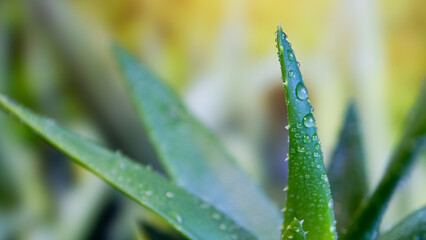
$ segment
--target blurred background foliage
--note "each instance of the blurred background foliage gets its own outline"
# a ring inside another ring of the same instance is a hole
[[[220,137],[245,170],[255,177],[279,206],[284,206],[282,189],[286,184],[285,156],[288,151],[284,97],[274,39],[275,26],[281,23],[297,55],[314,106],[326,161],[334,149],[347,104],[351,98],[357,101],[364,137],[370,193],[381,177],[392,148],[401,132],[406,113],[413,103],[420,85],[426,76],[426,2],[422,0],[399,1],[395,0],[255,1],[229,0],[206,1],[192,0],[73,0],[1,0],[0,5],[0,91],[9,95],[38,112],[51,117],[74,131],[98,141],[162,172],[154,153],[136,117],[110,52],[111,43],[118,42],[137,55],[184,98],[190,110]],[[166,224],[75,164],[1,112],[0,117],[0,239],[166,239],[165,231],[175,235]],[[426,181],[426,164],[424,155],[412,175],[405,180],[392,202],[382,227],[386,229],[416,209],[426,204],[426,193],[423,189]]]

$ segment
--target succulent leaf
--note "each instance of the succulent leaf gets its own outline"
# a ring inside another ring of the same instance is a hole
[[[426,82],[424,82],[421,90],[420,95],[407,120],[405,130],[399,143],[392,156],[388,167],[378,186],[368,201],[357,213],[354,219],[350,225],[347,232],[343,237],[344,240],[372,240],[377,238],[380,225],[382,219],[389,202],[399,183],[404,176],[408,175],[409,171],[415,160],[418,152],[424,149],[426,141]]]
[[[322,152],[311,104],[294,52],[286,38],[286,34],[278,27],[276,40],[283,79],[288,113],[288,119],[290,132],[289,137],[290,150],[288,163],[289,165],[288,186],[286,207],[284,213],[284,226],[283,231],[295,219],[304,219],[304,229],[309,232],[307,239],[316,240],[328,240],[337,238],[336,232],[332,198],[328,179],[324,165]]]
[[[68,131],[59,126],[55,121],[38,115],[23,107],[7,97],[0,94],[0,108],[15,117],[59,150],[70,156],[74,161],[98,176],[130,198],[161,216],[177,230],[190,239],[207,239],[211,240],[222,239],[232,240],[237,239],[258,239],[249,232],[242,228],[223,213],[217,210],[209,204],[199,199],[150,169],[135,162],[119,153],[112,152],[90,141]]]
[[[421,240],[426,239],[426,207],[423,207],[408,216],[391,229],[379,237],[378,240],[404,240],[408,239],[417,240]]]
[[[330,166],[327,173],[329,177],[332,195],[334,202],[334,209],[336,216],[337,226],[337,233],[342,234],[350,223],[354,216],[362,201],[366,196],[368,189],[366,174],[364,166],[364,151],[362,143],[361,135],[355,103],[351,102],[348,107],[345,119],[336,148],[332,157]]]
[[[180,98],[173,90],[160,80],[136,58],[117,45],[114,52],[118,63],[122,70],[124,78],[141,120],[146,129],[153,145],[157,152],[161,162],[172,179],[180,186],[226,213],[240,225],[254,233],[258,239],[275,240],[280,238],[279,228],[281,221],[278,209],[248,174],[241,169],[216,136],[210,131],[189,112]]]

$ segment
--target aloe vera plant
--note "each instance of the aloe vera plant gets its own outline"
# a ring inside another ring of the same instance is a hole
[[[290,225],[293,219],[304,220],[304,229],[312,236],[310,239],[337,239],[334,216],[333,205],[328,178],[326,174],[321,147],[315,124],[315,120],[308,93],[301,75],[295,55],[280,26],[277,31],[277,36],[276,40],[284,85],[288,112],[289,132],[289,146],[290,150],[288,159],[289,165],[289,171],[287,193],[287,201],[284,213],[284,220],[283,231]],[[286,238],[284,232],[282,237]]]
[[[418,151],[423,150],[426,131],[426,83],[422,89],[419,99],[407,121],[406,130],[377,189],[370,198],[366,198],[366,188],[362,142],[354,104],[350,106],[342,128],[342,132],[328,174],[324,165],[323,155],[310,100],[295,55],[280,26],[276,33],[276,41],[283,79],[288,112],[289,146],[288,164],[289,168],[286,204],[283,221],[275,206],[251,177],[242,170],[225,149],[219,139],[188,112],[178,95],[152,73],[141,63],[119,46],[113,47],[114,55],[123,73],[123,77],[143,125],[170,179],[165,177],[117,152],[113,152],[93,142],[64,129],[51,119],[41,116],[22,106],[7,96],[0,94],[0,106],[3,111],[15,117],[56,148],[71,157],[76,162],[102,179],[138,203],[154,212],[164,219],[175,229],[189,239],[263,239],[268,240],[289,239],[330,240],[339,238],[346,239],[422,239],[426,239],[425,208],[421,209],[403,220],[392,229],[379,236],[378,229],[386,207],[398,183],[413,164]],[[335,204],[340,208],[334,211]],[[365,204],[360,203],[365,199]]]

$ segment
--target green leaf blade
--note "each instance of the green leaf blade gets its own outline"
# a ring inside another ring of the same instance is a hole
[[[255,239],[250,233],[240,227],[226,216],[208,204],[188,193],[151,170],[117,153],[111,152],[58,126],[54,121],[40,116],[21,106],[4,96],[0,94],[0,106],[6,112],[11,114],[57,148],[74,159],[78,163],[104,180],[122,192],[135,201],[160,215],[180,232],[191,239]]]
[[[365,197],[368,191],[367,179],[364,164],[365,159],[361,133],[359,125],[357,110],[354,102],[351,102],[348,107],[345,119],[338,141],[338,143],[332,157],[330,166],[327,173],[329,177],[332,195],[334,202],[334,208],[336,216],[338,234],[342,234],[351,222],[362,201]]]
[[[189,113],[176,93],[158,79],[139,61],[119,47],[115,45],[114,52],[134,101],[136,108],[161,161],[168,173],[178,185],[208,202],[224,212],[242,226],[255,234],[258,239],[275,240],[279,239],[279,227],[282,221],[277,208],[265,195],[249,176],[243,172],[226,151],[217,138]]]
[[[304,220],[304,229],[308,232],[307,239],[318,240],[328,240],[337,238],[336,234],[333,207],[333,202],[331,197],[329,184],[323,161],[323,156],[315,125],[315,121],[312,111],[312,107],[309,102],[308,93],[303,81],[294,53],[280,26],[277,31],[277,44],[278,52],[284,84],[288,114],[289,130],[290,128],[289,139],[290,150],[289,157],[289,169],[287,193],[287,201],[284,213],[284,219],[283,231],[295,219]]]
[[[347,232],[343,237],[344,240],[372,240],[377,238],[380,225],[382,219],[389,202],[399,183],[403,177],[407,175],[416,158],[417,153],[424,148],[426,140],[426,82],[424,82],[418,98],[406,122],[406,127],[404,133],[393,154],[387,169],[378,186],[368,201],[357,213],[354,219],[350,225]]]
[[[397,225],[387,232],[380,236],[378,240],[404,240],[408,239],[419,240],[426,239],[426,207],[423,207],[410,215],[397,224]]]

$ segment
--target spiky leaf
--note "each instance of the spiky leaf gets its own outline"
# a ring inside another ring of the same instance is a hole
[[[54,146],[71,157],[79,164],[86,168],[135,201],[160,215],[179,231],[191,239],[255,239],[250,233],[240,227],[226,216],[209,205],[164,178],[151,170],[121,155],[107,150],[94,143],[76,135],[58,126],[53,120],[42,117],[19,105],[5,96],[0,95],[0,107],[17,118]]]
[[[278,228],[282,220],[279,215],[279,211],[247,174],[246,175],[226,151],[218,139],[187,111],[179,96],[166,85],[155,77],[144,65],[124,50],[116,46],[114,52],[120,66],[142,122],[145,126],[162,163],[169,174],[178,184],[190,192],[204,199],[227,214],[242,226],[251,231],[260,239],[270,240],[279,239],[279,233]]]
[[[304,229],[309,232],[306,239],[319,240],[325,240],[336,239],[336,234],[333,207],[333,203],[330,192],[330,188],[323,161],[323,156],[318,136],[310,100],[293,51],[281,27],[278,27],[276,40],[283,79],[288,112],[289,132],[289,169],[287,193],[287,200],[284,215],[284,229],[296,218],[304,221]]]
[[[368,190],[367,180],[364,165],[364,151],[362,143],[361,135],[355,103],[351,102],[348,107],[345,119],[336,148],[334,152],[328,172],[336,217],[337,223],[337,230],[340,235],[343,232],[353,218],[357,209],[366,195]]]
[[[408,174],[410,167],[413,163],[417,152],[425,146],[426,134],[426,82],[425,82],[414,107],[405,125],[405,131],[392,157],[389,165],[381,181],[371,197],[366,204],[357,214],[343,239],[346,240],[371,240],[377,238],[379,227],[385,211],[392,195],[401,179]]]

